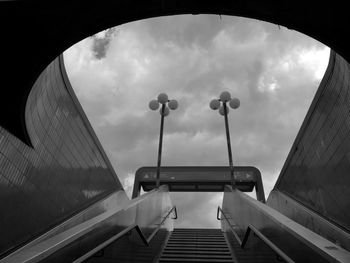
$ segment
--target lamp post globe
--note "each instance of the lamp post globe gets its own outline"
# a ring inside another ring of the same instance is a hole
[[[223,116],[225,116],[225,110],[223,105],[221,106],[220,106],[219,110],[219,114]],[[226,114],[230,113],[229,112],[229,108],[227,106],[226,108]]]
[[[160,93],[158,96],[158,102],[162,104],[166,104],[168,101],[168,95],[165,93]]]
[[[176,110],[178,107],[178,102],[175,100],[170,100],[168,103],[168,107],[172,110]]]
[[[170,111],[168,107],[166,105],[164,108],[164,112],[163,113],[164,117],[168,116],[170,113]],[[161,116],[162,114],[162,107],[159,112],[160,112]]]
[[[227,102],[231,100],[231,94],[227,91],[223,91],[220,95],[220,100],[225,103],[226,102]]]
[[[152,110],[157,110],[159,108],[159,104],[158,100],[151,100],[149,103],[149,108]]]
[[[239,108],[240,104],[240,100],[237,98],[232,98],[229,103],[229,104],[232,109],[236,109]]]
[[[215,99],[211,100],[210,104],[210,108],[213,110],[215,110],[219,109],[220,105],[220,101],[218,99]]]

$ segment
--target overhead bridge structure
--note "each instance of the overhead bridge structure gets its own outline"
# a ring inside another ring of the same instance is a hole
[[[224,192],[225,186],[231,184],[230,167],[210,166],[176,166],[174,167],[162,167],[160,174],[160,185],[167,185],[170,192]],[[252,192],[255,187],[257,199],[265,203],[265,197],[261,175],[260,171],[256,167],[248,166],[240,166],[238,167],[234,167],[234,175],[236,184],[238,189],[243,192]],[[154,189],[156,176],[157,167],[143,167],[136,170],[132,197],[135,198],[140,195],[140,190],[147,192]]]
[[[0,0],[1,57],[0,140],[0,262],[247,262],[350,262],[350,66],[350,35],[348,8],[345,2],[294,1],[252,0],[238,1],[212,0],[136,0],[62,1]],[[210,14],[243,16],[273,23],[304,33],[332,48],[327,69],[272,192],[265,202],[260,174],[256,168],[236,167],[238,187],[234,189],[227,183],[226,167],[164,167],[160,188],[153,188],[151,179],[154,167],[141,168],[136,176],[133,198],[128,198],[112,166],[81,107],[76,97],[66,74],[62,54],[67,48],[88,36],[110,27],[145,18],[179,14]],[[178,217],[176,207],[171,204],[169,191],[224,191],[223,202],[215,215],[221,223],[221,229],[174,229],[173,222]],[[245,191],[256,191],[257,198],[250,197]]]

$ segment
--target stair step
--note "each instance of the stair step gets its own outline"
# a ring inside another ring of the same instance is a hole
[[[186,239],[180,240],[182,239],[178,239],[172,240],[174,239],[169,239],[168,242],[174,243],[178,242],[187,243],[202,243],[206,244],[210,243],[215,244],[224,244],[222,243],[226,244],[226,240],[210,240],[194,239]]]
[[[209,238],[214,237],[221,237],[221,234],[219,235],[201,234],[194,234],[196,233],[190,234],[186,234],[180,233],[182,234],[177,233],[173,234],[175,233],[172,233],[172,236],[183,237],[205,237]]]
[[[212,245],[219,244],[217,245],[225,244],[226,246],[226,241],[209,241],[203,240],[205,241],[201,240],[169,240],[168,243],[171,244],[178,244],[176,243],[185,244],[189,244],[193,243],[198,244],[214,244]]]
[[[219,239],[223,238],[222,235],[209,236],[205,235],[176,235],[172,234],[172,238],[197,238],[212,239]]]
[[[195,238],[169,238],[169,241],[195,241],[210,242],[214,242],[212,243],[219,242],[225,242],[227,241],[223,238],[217,239],[211,239]]]
[[[169,250],[164,250],[163,253],[163,255],[174,254],[192,254],[213,255],[230,255],[232,254],[228,251],[220,251],[214,250],[210,251],[202,250],[204,251],[198,250],[187,251],[185,250],[173,250],[167,251]]]
[[[218,249],[223,248],[227,248],[227,246],[225,245],[215,245],[207,244],[209,245],[197,244],[168,244],[167,247],[172,248],[176,247],[183,248],[197,248],[199,249],[214,248]]]
[[[191,236],[182,237],[174,236],[171,238],[169,239],[174,239],[189,240],[193,239],[196,240],[215,240],[213,241],[218,240],[225,240],[224,238],[220,237],[221,238],[217,237],[213,238],[209,237],[210,238],[206,237],[200,237],[196,236],[190,237]]]
[[[181,254],[166,254],[161,257],[166,258],[194,258],[217,259],[232,259],[231,255],[219,255],[215,254],[213,255],[209,255],[191,254],[185,254],[179,253]]]
[[[174,251],[185,251],[184,253],[198,254],[205,253],[205,252],[209,254],[211,252],[229,253],[232,252],[227,248],[211,250],[203,249],[199,249],[199,250],[195,248],[189,249],[184,248],[180,247],[176,248],[172,249],[174,250],[164,250],[164,253],[172,253]]]
[[[192,235],[207,236],[220,236],[221,232],[213,233],[197,232],[174,232],[171,234],[178,235]]]
[[[223,237],[221,236],[213,236],[215,237],[211,236],[192,236],[188,235],[184,236],[173,235],[172,238],[187,238],[191,239],[192,238],[207,239],[220,239]]]
[[[170,239],[185,239],[183,240],[190,239],[199,239],[203,240],[201,239],[206,240],[221,240],[224,238],[220,237],[206,237],[190,236],[183,237],[179,236],[174,236]]]
[[[220,239],[224,237],[221,235],[215,236],[193,235],[173,235],[172,233],[171,237],[174,238],[196,238],[211,239]]]
[[[202,249],[198,248],[184,247],[178,247],[180,248],[174,247],[168,247],[164,248],[164,251],[183,250],[181,251],[212,251],[223,252],[230,251],[227,247],[223,248],[207,248],[207,247]]]
[[[226,263],[230,262],[231,263],[233,262],[232,259],[226,260],[228,259],[214,259],[216,260],[210,259],[189,259],[177,258],[179,259],[173,258],[175,259],[161,259],[160,258],[159,263],[163,262],[174,263],[191,262],[195,262],[199,263],[202,262],[221,263]]]
[[[225,238],[220,229],[174,229],[169,238],[163,250],[158,262],[182,262],[180,263],[189,262],[209,262],[213,263],[218,262],[233,262],[232,255]]]
[[[182,242],[172,243],[170,242],[166,244],[169,246],[189,246],[206,247],[219,247],[226,246],[224,247],[228,246],[225,244],[209,243],[194,243],[196,242],[190,243],[180,243]]]
[[[215,228],[204,229],[202,228],[176,228],[175,227],[174,232],[181,232],[181,231],[185,232],[192,231],[207,232],[214,232],[221,231],[221,229]]]

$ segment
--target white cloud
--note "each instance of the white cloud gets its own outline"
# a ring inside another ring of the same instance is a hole
[[[124,178],[122,182],[123,186],[125,191],[129,197],[130,199],[132,195],[132,193],[134,182],[134,174],[128,174],[127,177]]]
[[[156,165],[160,116],[158,112],[148,110],[148,102],[162,92],[179,101],[179,108],[165,119],[163,165],[228,165],[223,118],[208,108],[209,101],[220,94],[221,90],[228,90],[242,101],[239,110],[231,110],[229,117],[234,160],[235,164],[257,166],[262,172],[266,194],[272,188],[313,97],[328,62],[329,49],[314,40],[296,32],[254,20],[235,17],[200,16],[178,16],[150,19],[127,24],[117,27],[105,48],[105,57],[96,58],[93,51],[94,39],[89,38],[77,44],[65,52],[65,61],[69,77],[82,105],[113,164],[117,173],[127,192],[131,192],[134,172],[140,167]],[[189,194],[174,199],[180,210],[189,209],[187,217],[179,221],[179,226],[192,225],[195,215],[207,214],[209,204],[214,211],[195,221],[202,226],[215,225],[215,206],[220,199],[217,194]],[[101,39],[107,36],[105,31],[94,37]]]
[[[308,70],[312,73],[315,80],[321,80],[324,74],[325,69],[328,64],[328,60],[330,53],[330,49],[327,47],[323,47],[325,48],[319,49],[314,48],[303,50],[299,55],[299,62],[304,68]]]

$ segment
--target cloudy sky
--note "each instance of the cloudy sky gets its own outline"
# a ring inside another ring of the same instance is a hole
[[[231,110],[229,118],[234,161],[235,165],[250,165],[258,167],[262,173],[266,197],[272,189],[326,68],[329,56],[329,48],[303,34],[272,24],[245,18],[210,15],[186,15],[150,19],[126,24],[101,32],[78,43],[66,51],[64,55],[67,71],[73,87],[87,115],[129,196],[132,189],[134,173],[141,166],[156,166],[160,118],[159,113],[149,110],[148,102],[162,92],[166,92],[170,99],[178,99],[179,109],[172,111],[165,121],[162,165],[216,166],[228,164],[226,142],[223,117],[209,108],[209,102],[225,90],[241,100],[241,107],[237,110]],[[221,205],[222,193],[179,193],[171,195],[179,213],[178,227],[219,227],[216,217],[216,206]]]

